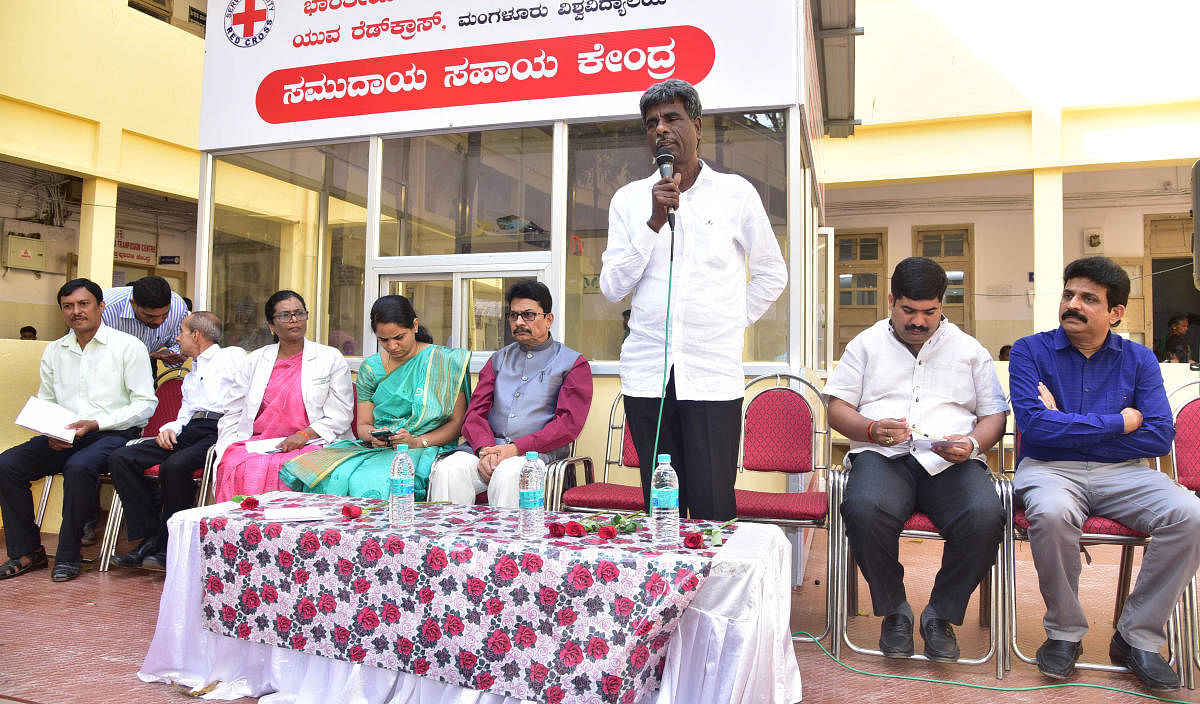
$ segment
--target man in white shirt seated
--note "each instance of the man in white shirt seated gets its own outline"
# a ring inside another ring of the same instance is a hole
[[[60,405],[80,418],[66,427],[76,430],[73,444],[41,434],[0,454],[0,511],[9,561],[0,565],[0,579],[7,579],[48,565],[35,520],[30,481],[60,473],[64,475],[62,520],[52,581],[68,581],[80,575],[80,540],[84,524],[95,507],[97,475],[106,469],[109,453],[139,435],[157,404],[146,349],[138,339],[102,324],[101,316],[104,310],[103,293],[98,284],[83,278],[67,282],[58,292],[58,305],[70,332],[47,346],[41,358],[38,397]]]
[[[194,471],[202,467],[208,450],[216,442],[218,420],[225,412],[223,399],[247,353],[239,347],[221,348],[222,323],[214,313],[202,311],[187,316],[182,322],[177,341],[182,354],[193,359],[192,371],[183,380],[181,407],[176,419],[162,426],[157,437],[118,449],[110,455],[108,464],[114,485],[124,505],[129,538],[142,541],[134,551],[115,556],[116,563],[130,568],[145,565],[164,568],[167,542],[167,521],[175,512],[191,507],[195,498]],[[143,476],[144,469],[160,464],[158,482],[161,492],[161,510],[155,505],[152,485]]]
[[[948,279],[943,269],[931,259],[914,257],[899,262],[891,278],[890,317],[872,325],[850,341],[823,391],[829,402],[830,425],[852,441],[845,463],[850,472],[841,508],[852,553],[869,584],[875,616],[883,616],[879,649],[888,657],[904,658],[913,655],[913,613],[906,596],[897,545],[903,525],[915,510],[927,514],[945,539],[942,562],[920,624],[927,659],[953,663],[960,655],[952,624],[962,625],[971,592],[992,566],[1002,535],[1004,512],[982,455],[999,440],[1004,430],[1007,404],[989,353],[975,340],[941,315]]]

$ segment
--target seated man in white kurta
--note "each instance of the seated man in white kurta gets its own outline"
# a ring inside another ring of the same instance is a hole
[[[536,451],[544,463],[564,459],[586,420],[592,399],[592,377],[588,362],[581,354],[554,340],[550,335],[552,299],[548,288],[538,281],[526,280],[513,284],[506,296],[508,322],[515,342],[496,352],[480,372],[477,385],[469,403],[461,434],[468,441],[455,452],[437,461],[430,472],[428,500],[473,505],[476,494],[487,490],[490,506],[518,507],[519,476],[525,452]]]

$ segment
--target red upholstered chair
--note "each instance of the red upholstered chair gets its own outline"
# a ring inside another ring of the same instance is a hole
[[[766,472],[787,474],[789,486],[787,492],[772,492],[735,489],[739,521],[775,524],[797,532],[806,528],[826,529],[827,540],[831,534],[828,530],[831,516],[830,492],[819,488],[821,477],[813,470],[828,470],[831,453],[831,437],[827,422],[826,407],[817,388],[802,378],[787,373],[759,376],[746,385],[748,392],[765,381],[774,380],[773,384],[754,393],[746,404],[743,413],[743,432],[739,472]],[[832,550],[827,550],[826,571],[826,622],[824,630],[814,638],[794,636],[793,640],[821,640],[831,631],[837,583],[832,579]]]
[[[1176,433],[1173,446],[1172,459],[1176,481],[1192,492],[1200,492],[1200,398],[1196,397],[1200,389],[1200,380],[1193,380],[1176,387],[1167,395],[1173,407],[1179,406],[1175,416]],[[1197,579],[1192,579],[1184,593],[1183,633],[1188,640],[1186,652],[1191,654],[1185,672],[1184,684],[1190,689],[1195,687],[1194,668],[1200,667],[1200,615],[1198,607]]]
[[[561,497],[557,502],[556,510],[589,512],[616,511],[627,512],[644,511],[645,507],[641,487],[610,483],[608,479],[609,466],[617,466],[640,469],[640,462],[630,434],[624,421],[623,394],[618,394],[610,411],[609,430],[606,445],[604,469],[601,482],[596,482],[591,458],[578,458],[576,463],[564,462],[556,478],[558,490]],[[567,466],[582,465],[584,470],[584,482],[576,486],[578,471],[566,472]]]

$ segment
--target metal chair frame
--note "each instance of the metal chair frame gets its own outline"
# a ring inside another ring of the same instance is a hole
[[[1189,655],[1181,659],[1185,664],[1183,671],[1183,683],[1190,689],[1196,689],[1196,671],[1200,666],[1200,605],[1200,597],[1197,578],[1193,578],[1185,588],[1181,629],[1184,639],[1182,652]],[[1179,474],[1178,419],[1193,404],[1200,403],[1200,394],[1181,405],[1174,417],[1177,433],[1172,444],[1172,465],[1176,481],[1180,481]],[[1196,387],[1194,392],[1200,392],[1200,379],[1189,381],[1177,386],[1168,392],[1168,400],[1191,387]],[[1193,486],[1179,482],[1191,491],[1200,491],[1200,485]]]
[[[584,485],[595,483],[594,463],[591,457],[571,457],[556,464],[556,472],[548,472],[548,483],[550,475],[554,475],[557,496],[555,510],[563,510],[587,513],[612,513],[610,509],[565,505],[561,495],[568,489],[578,485],[575,482],[578,472],[576,465],[582,465],[584,470]],[[618,393],[610,410],[605,452],[605,457],[601,483],[608,483],[609,465],[626,466],[622,464],[625,429],[625,422],[623,410],[618,422],[617,417],[618,409],[623,409],[623,394]],[[618,439],[616,457],[613,456],[613,445],[614,431]],[[566,471],[569,466],[574,470],[568,479]]]

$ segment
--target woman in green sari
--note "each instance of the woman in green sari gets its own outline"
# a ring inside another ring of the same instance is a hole
[[[296,458],[280,469],[280,478],[292,489],[313,493],[380,498],[387,498],[391,465],[397,445],[406,444],[415,467],[415,493],[418,501],[425,498],[430,470],[438,455],[456,448],[470,393],[469,351],[435,345],[426,330],[421,327],[409,299],[395,294],[379,298],[371,308],[371,323],[381,351],[363,361],[357,377],[357,425],[354,432],[363,442],[342,441]],[[371,433],[386,430],[392,434],[384,441]]]

